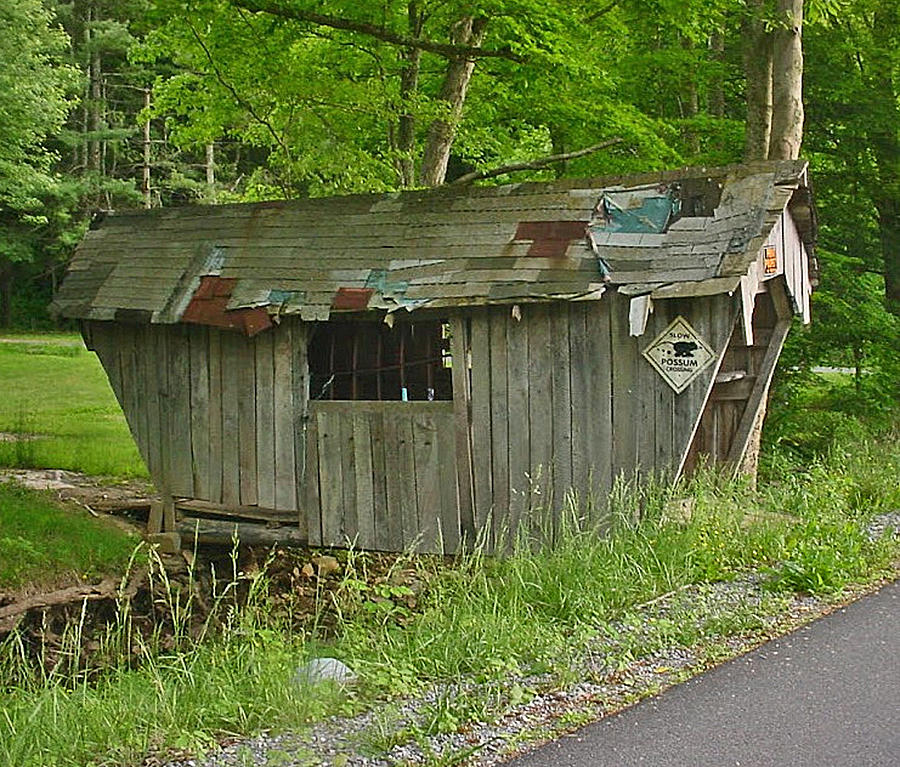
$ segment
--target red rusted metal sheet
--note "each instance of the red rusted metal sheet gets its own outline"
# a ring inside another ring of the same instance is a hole
[[[363,310],[367,308],[370,299],[374,292],[373,288],[358,288],[340,287],[332,300],[332,308],[336,310]]]
[[[237,280],[233,278],[223,278],[216,276],[203,276],[181,318],[183,322],[204,325],[243,332],[248,336],[252,336],[271,327],[272,322],[266,309],[262,307],[228,310],[227,305]]]
[[[527,256],[550,258],[557,258],[564,257],[569,245],[574,241],[584,239],[586,230],[586,221],[548,221],[518,222],[515,240],[531,240],[532,244],[527,252]]]

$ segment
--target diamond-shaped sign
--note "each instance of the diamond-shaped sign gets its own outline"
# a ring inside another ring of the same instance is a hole
[[[683,317],[679,316],[643,351],[643,355],[661,375],[676,393],[682,392],[715,358],[715,353]]]

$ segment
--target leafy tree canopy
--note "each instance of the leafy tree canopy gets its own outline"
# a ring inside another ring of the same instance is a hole
[[[0,209],[5,219],[22,213],[41,215],[41,196],[52,187],[55,181],[51,173],[54,156],[45,146],[46,137],[60,130],[72,105],[71,93],[78,76],[77,71],[62,62],[68,41],[65,33],[51,23],[51,17],[38,0],[19,0],[0,6],[0,59],[5,63],[0,70],[0,199]]]

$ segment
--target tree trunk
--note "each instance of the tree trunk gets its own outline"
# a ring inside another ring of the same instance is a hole
[[[215,164],[215,145],[211,142],[206,144],[205,159],[205,165],[207,192],[208,199],[215,203],[217,198],[216,189]]]
[[[398,120],[397,147],[398,156],[397,165],[402,187],[412,187],[415,183],[415,117],[409,108],[412,100],[417,94],[421,54],[420,50],[410,48],[404,54],[405,65],[401,73],[400,94],[402,112]]]
[[[885,306],[888,311],[896,316],[900,316],[900,199],[893,195],[888,195],[874,201],[877,210],[882,253],[884,266],[885,294]]]
[[[422,185],[431,187],[440,185],[444,182],[451,150],[463,109],[468,88],[474,69],[475,63],[473,59],[458,58],[449,60],[439,98],[445,106],[445,114],[432,122],[427,133],[421,168],[420,181]],[[451,40],[453,44],[479,48],[484,38],[487,18],[479,18],[465,17],[455,24],[451,32]]]
[[[12,299],[14,279],[13,268],[12,264],[0,265],[0,327],[9,328],[12,323]]]
[[[402,187],[412,187],[415,183],[415,134],[416,120],[411,108],[412,102],[418,91],[421,55],[421,49],[409,47],[402,54],[403,64],[400,81],[400,101],[401,113],[398,120],[397,131],[397,167]],[[408,24],[410,37],[415,40],[421,36],[423,21],[416,2],[412,0],[407,5]]]
[[[764,0],[748,0],[750,13],[743,26],[744,50],[743,55],[746,86],[746,131],[744,159],[748,161],[766,159],[769,154],[770,139],[772,126],[773,92],[773,55],[771,35],[766,31],[763,16]]]
[[[790,160],[799,157],[803,134],[804,112],[802,97],[803,58],[802,39],[803,0],[776,0],[779,24],[773,35],[773,106],[772,131],[769,148],[769,160]]]
[[[86,40],[89,46],[89,65],[88,69],[90,88],[90,93],[88,105],[88,117],[89,149],[87,161],[88,169],[99,173],[101,169],[101,143],[100,139],[102,94],[101,87],[101,61],[100,54],[93,41],[92,26],[96,18],[96,11],[92,4],[88,9],[87,13]]]
[[[716,63],[717,69],[710,85],[709,100],[709,112],[716,117],[725,117],[725,85],[724,81],[725,53],[725,33],[723,28],[712,33],[709,38],[709,49],[711,50],[713,59]]]

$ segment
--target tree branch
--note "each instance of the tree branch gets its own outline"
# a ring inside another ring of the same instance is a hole
[[[194,26],[188,22],[188,26],[194,38],[204,53],[216,79],[232,96],[238,104],[248,111],[252,118],[265,127],[276,143],[285,153],[290,160],[291,151],[268,119],[257,113],[252,104],[248,101],[242,98],[234,86],[226,80],[215,62],[211,52],[200,34]]]
[[[254,12],[263,12],[286,19],[311,23],[320,26],[363,34],[393,45],[427,51],[449,59],[501,58],[521,63],[525,61],[524,57],[514,53],[507,48],[488,50],[473,46],[446,44],[396,33],[385,26],[358,20],[311,12],[276,0],[230,0],[232,5]]]
[[[585,22],[589,23],[597,20],[611,11],[619,5],[619,0],[613,0],[609,4],[597,11],[591,14],[585,18]]]
[[[450,186],[467,184],[475,181],[494,177],[517,171],[541,169],[553,164],[566,161],[588,155],[602,150],[623,142],[623,138],[615,137],[608,140],[586,148],[567,153],[551,155],[533,160],[505,165],[490,170],[467,173],[448,184]]]

